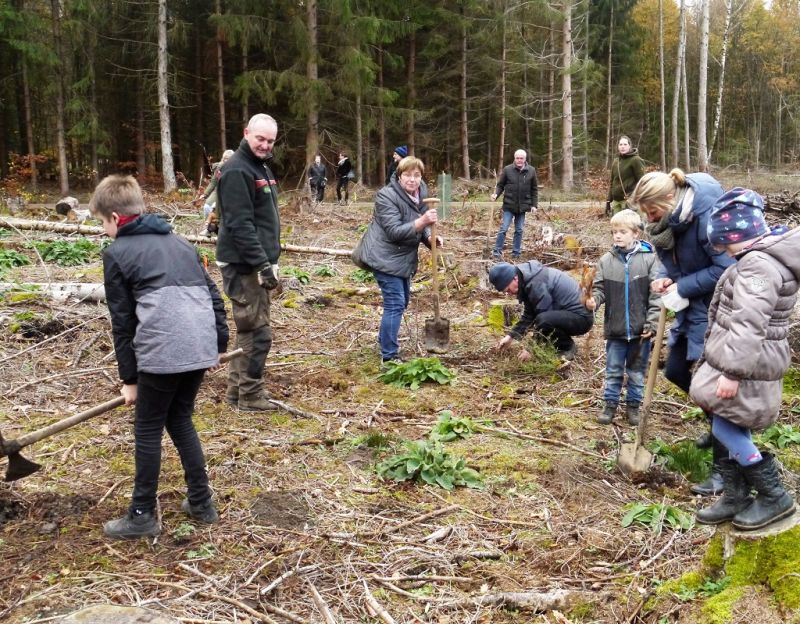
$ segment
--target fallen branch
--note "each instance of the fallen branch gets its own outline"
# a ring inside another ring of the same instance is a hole
[[[370,615],[378,617],[386,624],[398,624],[386,610],[374,597],[370,591],[365,580],[362,580],[364,588],[366,601]]]
[[[572,444],[558,440],[525,434],[515,430],[507,430],[480,425],[476,429],[480,431],[490,432],[544,443],[559,446],[570,449],[585,455],[603,460],[608,458],[597,453],[584,449]]]
[[[324,619],[326,624],[338,624],[331,611],[319,592],[312,583],[308,582],[308,583],[312,596],[314,602]]]
[[[473,608],[477,606],[500,606],[512,609],[524,609],[539,612],[568,609],[581,600],[585,600],[588,596],[583,592],[578,592],[569,590],[558,589],[545,592],[505,592],[483,595],[475,598],[448,603],[447,607],[466,608]],[[592,602],[596,601],[597,595],[592,593]]]
[[[409,526],[416,525],[435,517],[448,514],[461,509],[460,505],[453,504],[447,507],[436,510],[413,518],[393,527],[380,531],[383,534],[393,533]]]

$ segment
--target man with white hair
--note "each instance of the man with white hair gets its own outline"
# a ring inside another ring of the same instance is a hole
[[[512,250],[512,259],[520,259],[524,226],[526,214],[532,210],[536,210],[538,206],[538,184],[536,170],[526,162],[527,154],[525,150],[519,149],[514,153],[514,163],[505,167],[497,183],[495,191],[491,196],[491,200],[495,201],[499,195],[504,194],[502,223],[497,236],[493,256],[497,259],[502,258],[506,235],[513,218],[515,223]]]
[[[276,409],[264,389],[265,362],[272,343],[270,320],[270,292],[278,287],[278,264],[280,253],[280,225],[276,180],[267,163],[271,159],[278,129],[277,123],[270,115],[258,114],[250,118],[239,147],[222,169],[217,189],[222,219],[217,242],[217,261],[221,269],[224,291],[231,301],[233,318],[237,331],[237,346],[245,352],[230,363],[226,400],[244,411],[263,411]]]

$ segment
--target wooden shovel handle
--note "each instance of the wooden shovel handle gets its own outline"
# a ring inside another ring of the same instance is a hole
[[[662,303],[660,307],[659,316],[656,335],[653,348],[650,356],[650,360],[642,407],[640,415],[640,421],[636,431],[636,447],[640,446],[645,434],[645,430],[649,416],[653,393],[657,377],[659,361],[663,339],[665,332],[667,310]]]
[[[437,323],[440,319],[439,300],[438,266],[437,230],[437,224],[433,223],[430,227],[430,237],[432,261],[432,278],[433,296],[434,318]]]
[[[120,396],[74,415],[60,420],[50,425],[21,436],[13,440],[5,441],[0,450],[6,455],[19,452],[20,449],[53,435],[91,418],[121,406],[125,403],[124,397]],[[242,354],[242,348],[222,355],[219,357],[221,364]]]

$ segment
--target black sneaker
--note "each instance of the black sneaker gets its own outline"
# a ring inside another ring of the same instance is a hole
[[[219,520],[219,516],[211,499],[202,505],[193,505],[186,499],[184,499],[181,504],[181,510],[195,520],[207,524],[216,524]]]
[[[106,535],[114,539],[135,539],[145,537],[154,537],[159,535],[161,531],[160,525],[152,512],[141,512],[136,510],[119,519],[109,521],[104,524],[103,530]]]

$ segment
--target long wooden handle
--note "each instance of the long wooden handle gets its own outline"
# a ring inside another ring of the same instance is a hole
[[[126,399],[120,396],[74,415],[60,420],[50,425],[21,436],[13,440],[6,441],[2,446],[2,454],[6,455],[19,452],[22,448],[74,426],[84,421],[123,405]],[[242,354],[243,349],[238,349],[220,356],[220,363],[224,363]]]
[[[636,431],[636,445],[639,446],[644,438],[646,425],[648,420],[652,398],[657,377],[658,367],[663,338],[665,331],[667,311],[666,307],[661,303],[656,335],[654,345],[650,356],[650,360],[642,407],[640,415],[640,421]]]
[[[432,223],[430,227],[430,236],[432,260],[432,276],[433,296],[434,318],[437,323],[440,319],[439,298],[438,265],[437,232],[437,223]]]

